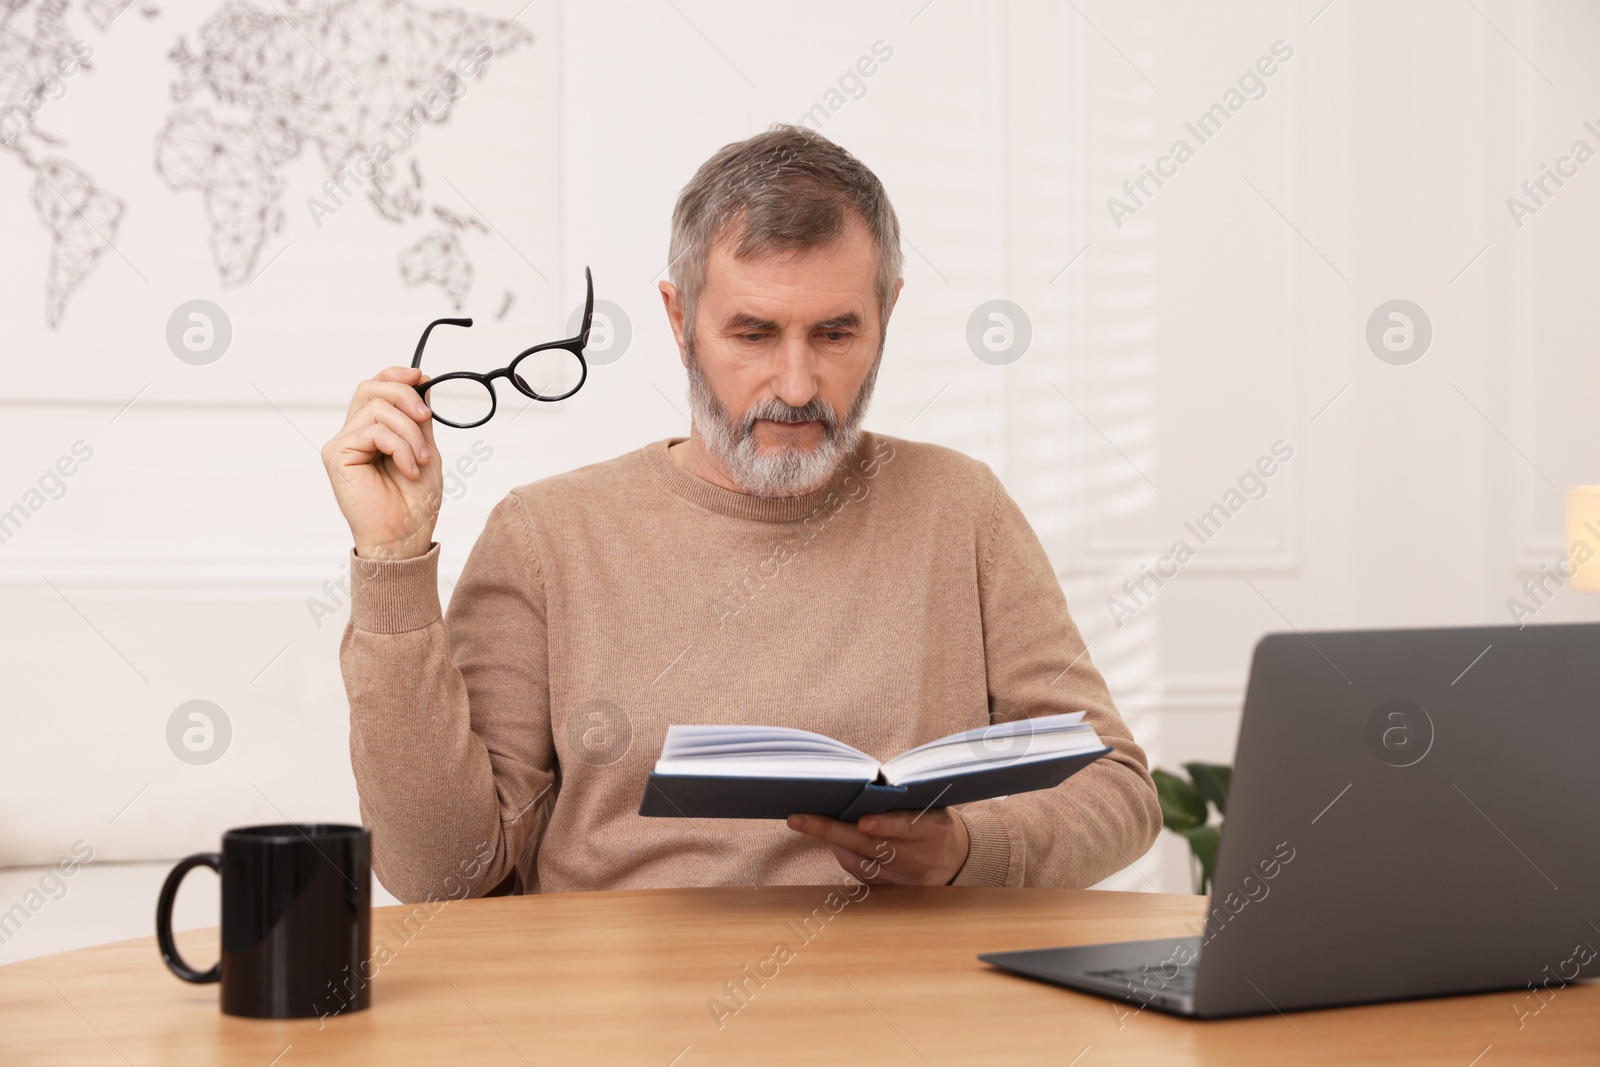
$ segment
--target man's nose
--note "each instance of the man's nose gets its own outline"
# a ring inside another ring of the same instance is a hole
[[[780,340],[774,366],[772,387],[776,397],[792,407],[801,408],[807,405],[819,392],[817,359],[807,337],[785,337]]]

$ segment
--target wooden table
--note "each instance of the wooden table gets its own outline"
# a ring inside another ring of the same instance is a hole
[[[507,897],[445,903],[434,915],[421,908],[403,933],[404,906],[375,909],[373,938],[392,952],[374,978],[371,1009],[325,1020],[261,1021],[222,1016],[216,986],[185,985],[166,972],[150,937],[0,967],[0,1064],[296,1065],[322,1063],[517,1065],[600,1063],[687,1067],[703,1064],[1079,1064],[1438,1064],[1453,1067],[1600,1062],[1600,987],[1586,983],[1558,990],[1538,1014],[1518,1020],[1508,993],[1211,1022],[1181,1020],[997,973],[974,959],[980,951],[1179,935],[1201,912],[1202,898],[1107,892],[962,888],[875,888],[851,901],[832,887],[755,887]],[[198,967],[216,958],[215,929],[179,935],[181,950]],[[727,982],[749,991],[734,1000]]]

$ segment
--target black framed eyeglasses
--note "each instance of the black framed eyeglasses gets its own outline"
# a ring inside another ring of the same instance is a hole
[[[580,332],[575,337],[539,344],[523,350],[506,367],[486,373],[459,371],[442,374],[414,387],[428,405],[435,420],[456,428],[472,428],[488,422],[498,410],[494,379],[506,376],[520,393],[536,401],[556,402],[574,395],[587,379],[587,364],[582,352],[589,338],[594,306],[592,274],[585,266],[586,297]],[[438,318],[426,326],[418,342],[410,367],[418,369],[430,332],[438,325],[472,327],[472,318]],[[574,358],[578,362],[579,376],[577,383],[565,391],[552,395],[546,390],[565,379]]]

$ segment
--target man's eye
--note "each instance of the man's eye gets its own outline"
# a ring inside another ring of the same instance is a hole
[[[757,332],[749,332],[741,335],[742,340],[752,343],[758,343],[764,338],[764,334]]]
[[[837,343],[847,339],[849,335],[843,331],[825,331],[824,336],[828,341]]]

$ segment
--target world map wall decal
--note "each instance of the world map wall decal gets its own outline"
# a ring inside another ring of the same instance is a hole
[[[448,124],[503,58],[535,43],[532,32],[510,20],[409,0],[224,0],[188,35],[179,34],[164,58],[176,75],[169,88],[173,105],[152,136],[154,170],[169,191],[203,211],[214,278],[225,290],[249,285],[283,251],[286,227],[317,231],[341,211],[362,211],[399,228],[393,266],[405,286],[433,286],[458,308],[472,290],[476,272],[468,240],[490,229],[455,197],[450,204],[435,202],[421,148],[429,128]],[[95,45],[72,30],[77,17],[108,33],[121,18],[165,19],[159,7],[106,0],[5,0],[0,9],[0,149],[32,174],[29,206],[52,240],[44,276],[44,323],[54,330],[109,251],[116,252],[130,213],[146,209],[76,159],[68,143],[50,130],[48,109],[80,79],[95,76]],[[298,188],[308,157],[325,180],[315,189]]]

